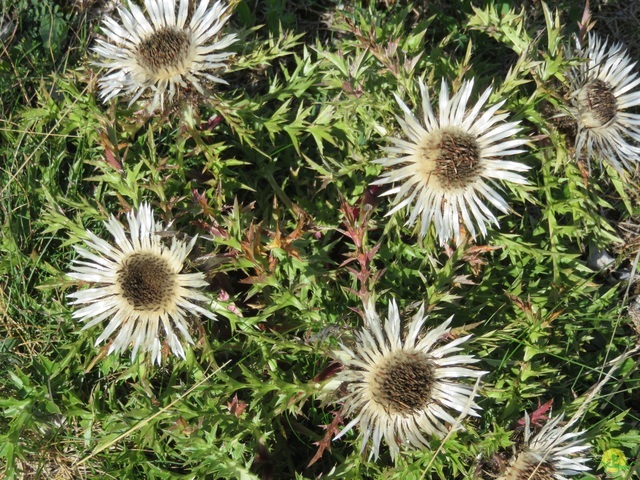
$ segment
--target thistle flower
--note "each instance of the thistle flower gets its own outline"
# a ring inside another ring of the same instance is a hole
[[[107,68],[109,72],[100,79],[101,96],[105,102],[117,96],[131,96],[130,105],[134,102],[148,89],[154,94],[147,111],[152,112],[158,107],[163,107],[167,93],[169,100],[173,99],[179,87],[186,87],[189,83],[201,94],[205,93],[202,80],[227,84],[224,80],[208,72],[222,68],[232,53],[223,50],[238,40],[234,33],[222,37],[218,34],[228,19],[225,14],[227,7],[221,1],[217,1],[209,8],[209,0],[201,0],[195,12],[189,17],[189,0],[180,0],[176,17],[177,0],[144,0],[147,18],[138,6],[130,2],[128,9],[123,7],[118,8],[122,25],[107,15],[103,23],[103,31],[107,40],[98,39],[94,50],[102,59],[95,64]]]
[[[565,477],[579,475],[591,469],[584,464],[589,460],[580,455],[591,447],[580,438],[585,432],[572,432],[571,428],[582,418],[593,401],[597,398],[603,388],[610,380],[615,372],[623,363],[640,349],[639,346],[622,354],[608,363],[609,370],[584,396],[578,409],[569,420],[563,422],[564,414],[549,418],[547,422],[536,435],[532,435],[530,416],[525,413],[524,435],[523,444],[509,461],[506,468],[496,480],[569,480]]]
[[[529,416],[525,414],[524,446],[522,451],[510,460],[504,474],[497,480],[567,480],[566,476],[578,475],[590,469],[585,464],[588,459],[577,454],[591,448],[579,438],[584,432],[566,432],[559,424],[563,419],[563,415],[556,416],[548,421],[536,435],[532,436]]]
[[[131,344],[132,348],[132,361],[139,350],[150,353],[151,361],[161,364],[163,342],[167,345],[173,354],[181,358],[186,358],[181,340],[193,345],[193,340],[188,330],[187,318],[189,314],[200,314],[215,320],[215,315],[193,302],[211,302],[198,288],[208,285],[202,273],[180,274],[184,261],[195,243],[195,236],[188,244],[173,237],[170,247],[165,245],[157,234],[162,226],[154,223],[153,213],[149,204],[143,203],[136,214],[131,211],[127,216],[130,231],[128,239],[123,226],[113,215],[104,225],[114,238],[116,246],[112,245],[88,231],[89,239],[84,242],[90,249],[73,246],[83,260],[74,260],[70,277],[80,281],[95,284],[93,288],[78,291],[68,295],[72,305],[86,305],[73,313],[73,317],[87,323],[82,330],[90,328],[109,319],[108,325],[96,341],[96,346],[116,333],[109,346],[108,353],[123,353]]]
[[[428,447],[429,443],[423,434],[443,438],[449,430],[445,424],[456,425],[455,415],[466,414],[477,416],[478,407],[473,401],[474,389],[458,380],[465,377],[478,378],[487,373],[465,367],[480,360],[470,355],[451,355],[461,350],[460,345],[468,340],[467,336],[436,346],[450,331],[451,318],[425,334],[420,336],[420,331],[426,319],[424,304],[409,323],[407,333],[402,340],[400,317],[396,303],[392,300],[389,305],[388,316],[383,326],[372,301],[365,305],[366,326],[356,334],[357,345],[354,351],[343,345],[337,356],[343,361],[344,369],[338,372],[331,383],[345,385],[347,393],[338,401],[343,403],[343,415],[351,420],[336,438],[340,438],[358,424],[362,441],[361,452],[365,449],[368,442],[372,443],[371,457],[378,458],[380,443],[384,437],[393,458],[398,454],[401,445],[417,448]]]
[[[595,158],[606,161],[618,171],[634,169],[640,154],[640,115],[625,110],[640,105],[640,90],[635,89],[640,83],[640,79],[634,71],[636,64],[631,59],[621,44],[604,41],[594,34],[589,34],[585,46],[578,41],[575,55],[586,60],[566,72],[571,87],[569,113],[577,122],[576,153],[578,158],[584,154],[588,160]]]
[[[423,117],[422,124],[397,95],[396,99],[404,114],[404,118],[396,117],[408,139],[392,138],[388,139],[396,146],[382,148],[394,157],[378,159],[374,162],[392,168],[373,183],[377,185],[397,184],[383,195],[395,195],[393,201],[395,205],[387,216],[407,207],[410,214],[407,224],[412,226],[417,219],[421,220],[420,236],[424,238],[432,222],[442,245],[452,238],[459,242],[461,221],[474,238],[478,228],[481,235],[487,235],[487,223],[498,224],[498,220],[488,207],[487,202],[505,214],[509,211],[508,204],[494,188],[495,180],[526,184],[527,180],[515,172],[525,172],[529,167],[517,162],[502,159],[525,151],[521,148],[527,140],[514,138],[519,131],[518,122],[504,122],[508,114],[496,114],[505,101],[497,103],[481,114],[481,110],[491,95],[491,88],[487,88],[473,108],[467,109],[473,86],[473,80],[464,82],[460,90],[450,99],[447,83],[443,78],[439,99],[439,115],[435,116],[425,85],[420,81]]]

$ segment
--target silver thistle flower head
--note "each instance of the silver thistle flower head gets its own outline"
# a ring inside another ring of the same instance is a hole
[[[201,0],[193,14],[189,17],[189,0],[145,0],[146,17],[138,5],[130,3],[128,8],[118,7],[121,23],[106,15],[103,24],[104,39],[98,39],[94,51],[100,58],[95,65],[107,68],[108,72],[99,80],[102,98],[105,102],[117,96],[131,97],[130,106],[149,89],[153,95],[147,109],[151,113],[157,108],[165,106],[165,99],[172,100],[179,88],[191,84],[199,93],[204,95],[203,80],[218,83],[228,83],[211,72],[225,67],[225,61],[233,54],[224,50],[237,41],[236,34],[221,36],[220,32],[229,17],[225,13],[228,6],[217,0],[209,9],[209,0]]]
[[[591,32],[585,45],[576,40],[576,51],[569,53],[585,60],[567,72],[571,91],[569,113],[577,122],[576,155],[579,159],[583,154],[589,161],[593,158],[606,161],[618,171],[635,169],[640,153],[640,115],[626,110],[640,105],[640,92],[637,88],[640,83],[636,69],[636,62],[633,62],[621,44],[607,42]]]
[[[510,460],[504,474],[497,480],[567,480],[567,476],[579,475],[591,469],[585,465],[588,459],[578,454],[587,450],[591,447],[583,442],[580,437],[585,432],[567,432],[560,425],[565,415],[561,415],[549,419],[539,432],[532,436],[529,414],[525,414],[524,446],[522,450]]]
[[[420,236],[424,238],[432,222],[441,245],[452,238],[459,243],[461,222],[474,238],[479,233],[486,236],[488,223],[499,224],[487,203],[504,213],[509,211],[509,205],[494,188],[495,181],[511,182],[517,184],[526,184],[527,180],[516,172],[526,172],[529,167],[521,163],[502,159],[524,152],[525,139],[515,138],[519,131],[518,122],[505,122],[509,114],[497,113],[504,101],[500,102],[481,112],[491,93],[491,88],[486,89],[472,109],[467,107],[475,81],[465,81],[457,93],[450,97],[447,83],[443,78],[439,99],[439,114],[435,115],[425,84],[420,82],[423,118],[422,123],[396,94],[396,99],[405,116],[396,118],[408,139],[389,138],[394,145],[383,149],[393,156],[376,160],[378,164],[389,168],[374,184],[378,185],[395,184],[385,195],[395,195],[393,201],[395,205],[387,215],[391,215],[406,207],[410,213],[407,224],[412,225],[420,218]]]
[[[487,373],[466,367],[480,360],[471,355],[452,355],[462,350],[461,346],[470,336],[462,337],[437,346],[450,331],[451,317],[439,326],[421,335],[421,329],[427,319],[424,304],[409,323],[407,333],[403,336],[399,310],[394,300],[389,303],[388,316],[383,325],[371,300],[365,306],[365,327],[356,334],[356,346],[355,350],[343,345],[336,355],[345,366],[333,379],[332,385],[346,385],[346,394],[337,401],[343,404],[343,415],[351,420],[336,438],[341,437],[357,425],[362,439],[362,452],[370,441],[373,446],[369,456],[378,458],[380,445],[383,437],[394,459],[402,445],[415,448],[429,447],[429,442],[424,435],[442,438],[448,433],[448,426],[459,427],[455,417],[477,416],[479,408],[473,400],[475,394],[472,387],[459,381],[463,378],[478,378]]]
[[[108,320],[108,324],[96,341],[97,345],[115,335],[110,341],[108,353],[122,353],[132,345],[131,361],[139,351],[148,353],[152,362],[160,364],[162,358],[163,344],[167,345],[172,353],[181,358],[185,358],[185,353],[181,342],[193,343],[187,320],[189,314],[200,314],[215,320],[213,313],[199,305],[200,302],[210,303],[210,299],[198,290],[208,284],[202,273],[181,273],[184,261],[194,245],[195,237],[188,243],[173,238],[170,246],[164,244],[158,233],[162,226],[154,222],[153,212],[149,204],[143,203],[137,213],[131,212],[127,215],[129,234],[129,239],[122,224],[113,216],[104,224],[115,240],[114,246],[88,231],[87,247],[73,246],[81,259],[74,260],[69,277],[95,286],[68,295],[72,305],[85,305],[73,313],[73,318],[86,322],[83,331]]]

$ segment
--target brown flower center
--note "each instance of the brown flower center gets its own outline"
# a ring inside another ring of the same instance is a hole
[[[583,122],[587,128],[595,128],[605,126],[614,119],[617,113],[617,101],[612,89],[608,83],[598,79],[585,86],[579,95],[579,106]]]
[[[392,357],[386,358],[383,366],[376,372],[373,379],[374,385],[374,399],[388,411],[392,413],[405,414],[411,414],[425,407],[431,401],[431,393],[435,378],[435,367],[426,354],[400,351],[395,353]]]
[[[135,310],[157,311],[165,309],[173,300],[175,294],[177,275],[171,268],[169,264],[164,258],[152,253],[135,253],[124,260],[120,268],[117,272],[117,282],[122,291],[122,295]]]
[[[546,461],[541,461],[529,452],[524,451],[520,454],[507,469],[505,473],[504,480],[555,480],[555,469],[552,464]]]
[[[137,59],[139,64],[148,71],[154,74],[157,74],[163,71],[178,71],[182,69],[188,56],[191,45],[191,41],[189,36],[185,31],[170,27],[166,27],[159,30],[140,42],[137,51]]]
[[[455,130],[444,130],[435,135],[429,137],[422,147],[422,159],[428,175],[435,175],[440,185],[445,189],[463,188],[473,182],[478,176],[482,169],[481,164],[480,149],[474,136]]]

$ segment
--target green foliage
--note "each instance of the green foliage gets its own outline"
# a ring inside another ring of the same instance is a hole
[[[17,28],[0,50],[0,408],[0,462],[6,478],[396,478],[473,478],[477,458],[512,452],[514,424],[550,399],[555,413],[575,413],[585,395],[607,370],[606,363],[637,343],[639,332],[627,315],[630,289],[588,266],[589,246],[617,253],[617,268],[632,264],[638,243],[620,224],[637,225],[639,212],[633,182],[609,168],[592,164],[592,170],[575,158],[573,135],[556,121],[565,104],[566,47],[577,28],[571,2],[513,7],[508,3],[368,1],[233,2],[232,29],[240,35],[235,57],[222,76],[230,85],[217,87],[205,103],[193,106],[193,121],[180,109],[147,119],[125,101],[103,105],[97,98],[96,77],[104,73],[91,64],[90,48],[99,32],[99,20],[72,2],[23,0],[1,3]],[[362,299],[375,294],[380,314],[394,297],[406,319],[424,302],[430,312],[429,329],[453,315],[454,335],[473,334],[467,350],[480,358],[479,368],[486,371],[477,401],[483,416],[463,422],[464,428],[443,440],[430,439],[431,449],[403,453],[393,463],[384,445],[378,463],[361,454],[357,427],[324,450],[318,461],[309,466],[340,408],[322,389],[340,343],[350,346],[361,321]],[[425,80],[436,106],[442,77],[457,90],[464,79],[476,78],[472,101],[492,85],[491,102],[507,100],[501,108],[520,123],[530,151],[514,158],[530,167],[528,186],[502,189],[512,210],[485,238],[440,247],[432,229],[422,240],[400,214],[386,217],[391,201],[370,185],[382,171],[377,163],[390,136],[402,137],[394,92],[418,113],[421,103],[418,79]],[[198,239],[185,271],[204,271],[210,286],[205,293],[218,302],[217,321],[192,319],[195,346],[188,348],[186,361],[171,357],[159,368],[144,359],[106,355],[106,346],[94,346],[102,327],[82,330],[65,295],[81,287],[64,275],[88,231],[111,241],[103,221],[139,205],[149,200],[170,234]],[[618,447],[635,466],[640,455],[638,372],[635,359],[628,360],[587,410],[583,422],[595,476],[602,452]]]

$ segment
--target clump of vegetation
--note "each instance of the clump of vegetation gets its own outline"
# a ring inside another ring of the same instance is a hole
[[[640,471],[639,301],[636,276],[640,230],[637,184],[640,153],[637,29],[613,13],[611,5],[525,2],[516,9],[505,3],[373,1],[281,1],[129,0],[120,4],[107,0],[0,0],[0,461],[6,478],[426,478],[455,479],[638,478]]]

